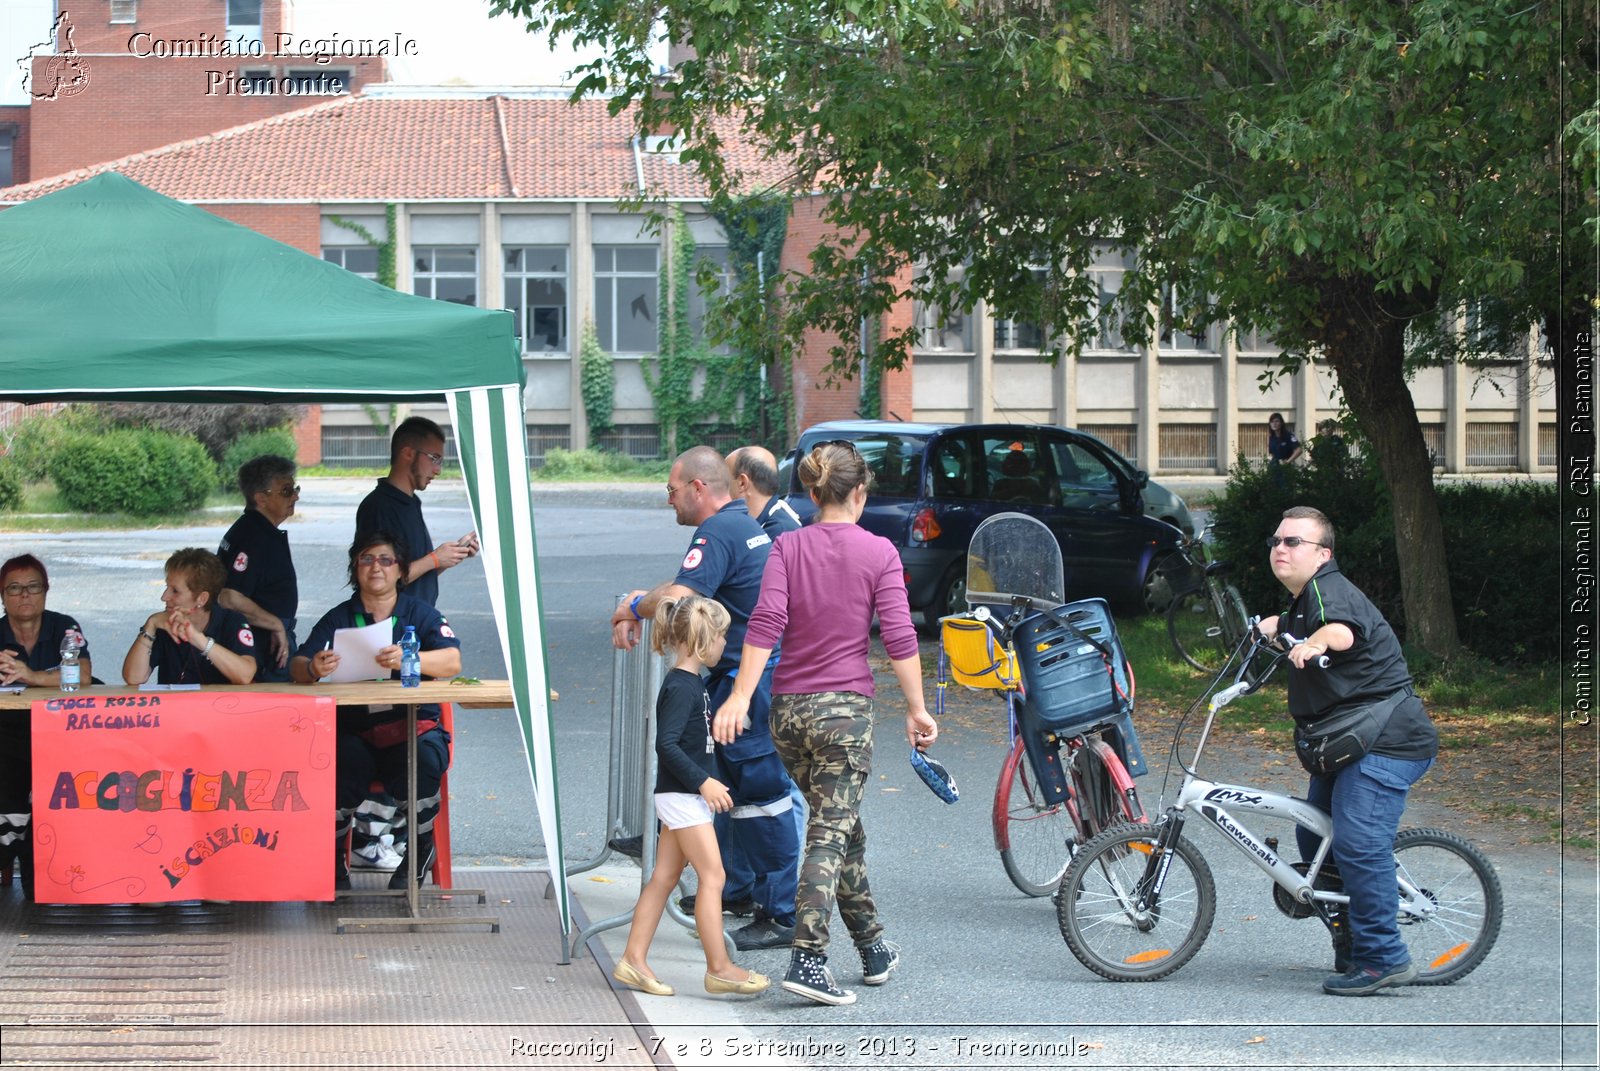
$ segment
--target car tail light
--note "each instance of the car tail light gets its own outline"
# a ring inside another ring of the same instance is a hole
[[[928,542],[940,537],[942,529],[936,518],[934,510],[929,506],[919,511],[913,520],[911,528],[912,540],[920,542]]]

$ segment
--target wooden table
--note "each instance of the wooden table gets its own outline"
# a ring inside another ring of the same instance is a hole
[[[142,694],[199,692],[203,694],[251,693],[276,693],[332,697],[339,706],[379,704],[404,705],[409,727],[407,751],[407,804],[416,801],[416,739],[417,707],[442,702],[469,709],[503,709],[515,705],[509,680],[485,680],[475,685],[425,680],[417,688],[403,688],[397,680],[329,684],[257,683],[246,685],[209,685],[181,689],[151,688]],[[416,870],[416,822],[413,810],[407,823],[406,886],[407,916],[402,918],[338,918],[335,932],[343,933],[348,925],[366,928],[410,927],[433,925],[487,924],[496,932],[500,930],[498,917],[421,917]],[[42,688],[29,688],[19,693],[0,693],[0,710],[30,710],[33,703],[58,698],[141,695],[141,689],[127,685],[93,685],[68,693]],[[480,904],[486,901],[484,890],[443,890],[441,895],[478,895]],[[382,895],[402,895],[399,891],[383,890]]]

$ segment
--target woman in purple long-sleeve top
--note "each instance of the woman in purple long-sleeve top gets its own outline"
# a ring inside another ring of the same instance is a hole
[[[835,901],[861,958],[865,985],[882,985],[899,962],[898,946],[886,940],[867,880],[860,806],[871,764],[873,676],[867,659],[874,616],[898,682],[907,699],[906,736],[912,746],[923,750],[935,741],[938,728],[926,708],[917,638],[910,616],[901,563],[893,544],[858,527],[872,475],[855,447],[844,441],[820,445],[799,461],[798,476],[820,509],[815,523],[776,539],[742,649],[741,666],[763,666],[782,636],[782,655],[774,673],[770,727],[779,755],[807,799],[810,813],[797,896],[797,920],[790,966],[782,988],[819,1002],[836,1005],[854,1003],[856,994],[837,987],[827,964],[828,927]],[[739,675],[712,728],[717,740],[730,742],[740,729],[759,674]]]

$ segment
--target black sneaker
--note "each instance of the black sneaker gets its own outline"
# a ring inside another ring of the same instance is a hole
[[[791,962],[787,975],[781,984],[783,989],[817,1002],[837,1006],[854,1004],[856,997],[854,992],[838,988],[826,963],[826,956],[797,949],[792,950]]]
[[[757,918],[754,922],[740,929],[733,931],[732,936],[736,950],[743,951],[788,947],[792,945],[795,929],[794,925],[784,925],[770,918]]]
[[[336,891],[348,891],[352,889],[351,879],[346,858],[345,845],[343,839],[336,840],[334,878],[333,884]]]
[[[752,898],[747,896],[740,899],[731,901],[723,900],[723,914],[738,917],[750,917],[756,914],[757,907]],[[686,914],[692,916],[695,910],[696,894],[692,893],[682,896],[679,902],[680,909]]]
[[[1332,995],[1355,996],[1366,996],[1388,987],[1404,986],[1414,981],[1419,972],[1413,963],[1409,961],[1402,965],[1384,970],[1369,968],[1355,968],[1345,974],[1332,976],[1324,980],[1322,985],[1324,992]]]
[[[880,937],[868,946],[858,946],[857,950],[860,955],[862,962],[864,984],[876,986],[886,982],[891,972],[899,965],[899,946]]]
[[[435,843],[432,831],[417,836],[417,853],[416,882],[418,886],[422,885],[425,877],[433,863],[435,855]],[[406,886],[407,867],[403,863],[392,873],[387,887],[391,890],[403,890]]]

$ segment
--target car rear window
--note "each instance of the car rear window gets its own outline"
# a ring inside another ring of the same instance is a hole
[[[915,497],[919,492],[921,461],[927,440],[927,436],[876,432],[847,434],[833,437],[851,440],[875,476],[872,494],[889,497]],[[805,444],[804,449],[811,450],[826,439],[818,439]]]

